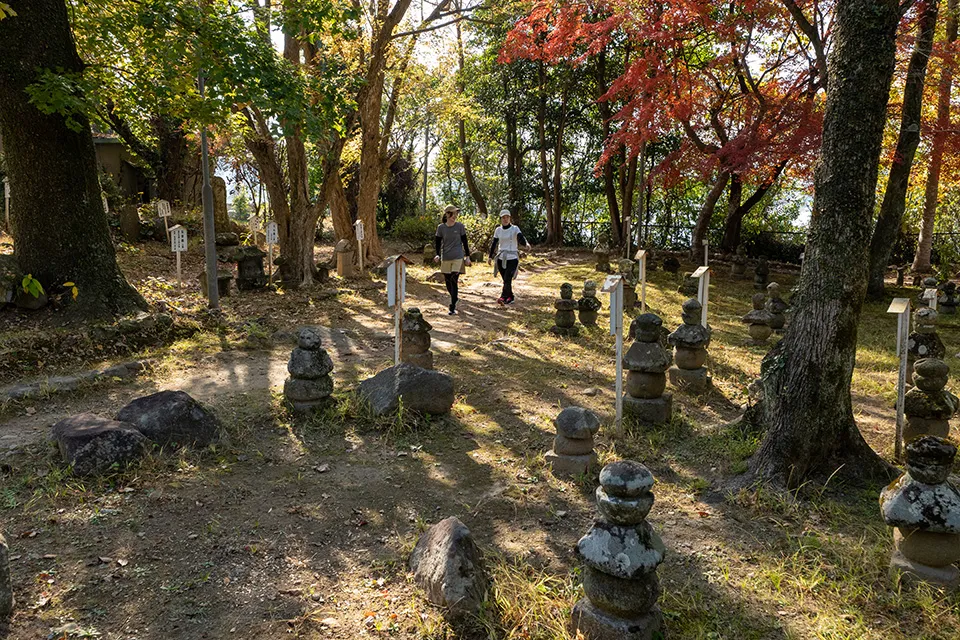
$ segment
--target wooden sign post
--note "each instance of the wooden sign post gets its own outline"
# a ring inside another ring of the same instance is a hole
[[[401,325],[402,309],[405,298],[406,265],[413,263],[401,254],[386,258],[387,290],[388,306],[393,307],[395,316],[395,365],[400,364],[401,336]]]
[[[248,227],[252,243],[255,247],[258,243],[257,238],[258,226],[257,219],[255,214],[251,214],[248,220]]]
[[[602,292],[610,294],[609,306],[610,312],[610,334],[616,336],[616,411],[615,434],[622,435],[623,391],[623,365],[622,361],[623,353],[623,278],[620,274],[608,276],[603,283]]]
[[[177,276],[179,287],[183,288],[181,269],[181,253],[187,251],[187,229],[180,225],[176,225],[169,229],[169,234],[171,247],[171,251],[176,253],[176,260]]]
[[[7,231],[10,232],[10,202],[11,196],[9,180],[6,176],[3,180],[4,190],[5,212],[5,223]]]
[[[266,241],[268,249],[268,276],[269,284],[272,285],[273,267],[273,246],[278,243],[278,227],[276,221],[271,221],[267,223],[266,232]]]
[[[935,288],[929,288],[924,290],[923,294],[923,298],[928,301],[929,307],[935,311],[937,310],[937,306],[938,290]]]
[[[910,327],[910,298],[894,298],[886,312],[898,315],[896,352],[900,359],[898,370],[897,397],[896,410],[895,457],[900,460],[902,453],[902,447],[904,420],[904,401],[906,389],[906,381],[908,350],[908,338]]]
[[[698,300],[702,306],[701,321],[702,326],[707,327],[709,289],[709,280],[710,276],[708,266],[700,266],[691,276],[699,279],[698,294]]]
[[[364,230],[364,225],[362,221],[358,219],[354,224],[355,228],[355,234],[357,239],[359,268],[362,273],[364,269],[364,261],[363,240],[365,239]]]
[[[169,202],[161,199],[156,202],[156,209],[159,217],[163,218],[166,232],[169,237],[170,230],[168,221],[171,215],[171,208]]]
[[[641,313],[646,313],[645,293],[646,279],[646,250],[642,249],[635,254],[635,260],[637,260],[639,264],[641,291]]]

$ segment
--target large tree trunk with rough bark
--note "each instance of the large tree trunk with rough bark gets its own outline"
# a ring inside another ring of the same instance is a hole
[[[925,0],[918,23],[918,32],[909,64],[905,86],[899,135],[883,199],[870,246],[869,278],[867,292],[873,299],[884,296],[884,278],[891,252],[899,231],[904,213],[910,174],[916,150],[920,140],[922,100],[927,66],[932,49],[940,0]]]
[[[69,128],[63,115],[41,113],[30,101],[25,89],[36,81],[39,72],[48,69],[80,74],[82,67],[69,26],[64,0],[8,0],[16,15],[0,21],[0,134],[3,138],[13,202],[12,219],[15,257],[23,271],[40,281],[48,292],[59,292],[64,282],[74,282],[79,290],[74,309],[83,316],[108,316],[147,308],[143,299],[126,281],[119,268],[101,200],[94,148],[87,118],[75,113],[76,130]]]
[[[473,172],[472,161],[472,155],[467,146],[465,121],[461,118],[458,123],[459,142],[465,182],[476,205],[478,214],[485,218],[488,214],[486,201],[476,182]],[[458,21],[456,27],[459,74],[458,73],[457,86],[461,95],[465,94],[465,82],[464,78],[465,68],[465,61],[461,25]]]
[[[522,187],[522,152],[520,148],[520,139],[517,115],[508,103],[507,107],[504,111],[506,154],[507,165],[506,169],[508,190],[510,202],[507,208],[511,211],[514,224],[520,225],[522,205],[521,201]],[[507,66],[504,64],[503,75],[504,96],[509,96],[510,87]]]
[[[741,203],[742,193],[742,183],[736,195],[733,182],[731,186],[731,198],[728,205],[728,214],[725,223],[724,233],[721,243],[721,250],[728,253],[735,252],[740,243],[741,239],[742,223],[744,219],[765,196],[769,190],[776,182],[788,163],[784,161],[778,165],[770,179],[762,183],[752,195],[745,201]]]
[[[951,122],[951,108],[950,99],[953,81],[953,73],[952,60],[943,60],[941,69],[938,90],[937,118],[931,147],[925,191],[923,215],[919,237],[918,246],[912,268],[915,272],[926,273],[932,271],[931,257],[933,238],[939,193],[939,185],[944,153],[948,132]],[[958,0],[948,0],[945,27],[945,43],[950,48],[958,37]]]
[[[702,242],[706,237],[717,203],[729,180],[730,174],[726,171],[721,171],[714,185],[708,194],[700,210],[697,222],[692,233],[690,252],[691,259],[698,265],[702,264],[703,260]]]
[[[815,174],[814,202],[794,318],[780,343],[765,357],[760,371],[764,394],[761,414],[767,430],[764,440],[751,461],[750,473],[738,482],[744,484],[759,480],[778,486],[796,487],[804,482],[840,470],[841,474],[882,474],[889,468],[864,441],[854,420],[850,388],[855,362],[859,319],[865,296],[871,223],[886,109],[894,64],[896,33],[900,12],[897,0],[848,0],[836,5],[822,146]]]

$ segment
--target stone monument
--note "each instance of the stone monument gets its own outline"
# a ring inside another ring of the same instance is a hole
[[[906,270],[910,267],[906,263],[905,265],[896,266],[896,287],[904,287],[905,274]]]
[[[307,413],[325,404],[333,393],[334,383],[331,374],[333,366],[330,356],[321,346],[321,337],[315,329],[307,327],[300,330],[298,337],[298,345],[292,352],[287,365],[289,376],[284,383],[284,397],[291,405],[294,411],[300,413]]]
[[[343,239],[336,243],[335,250],[338,277],[347,278],[353,277],[356,273],[354,262],[354,256],[355,252],[352,244],[348,239]]]
[[[596,297],[597,289],[597,283],[591,279],[584,282],[583,291],[583,295],[578,301],[579,319],[581,324],[585,326],[596,326],[598,313],[602,306],[602,302]]]
[[[764,293],[758,292],[752,298],[753,310],[747,313],[742,319],[743,322],[748,324],[748,331],[751,339],[750,343],[757,346],[763,345],[766,343],[773,331],[770,325],[771,319],[771,313],[765,309],[766,297]]]
[[[621,259],[618,263],[618,272],[623,278],[623,307],[625,311],[633,308],[638,302],[636,287],[638,283],[638,277],[635,272],[635,268],[637,265],[634,261],[627,259]]]
[[[695,297],[699,294],[700,279],[693,277],[693,272],[688,272],[683,275],[683,280],[677,289],[677,292],[689,297]]]
[[[929,306],[929,301],[925,296],[926,289],[939,289],[937,278],[930,276],[923,278],[921,284],[920,291],[916,298],[916,305],[919,307],[925,307]]]
[[[945,438],[949,435],[950,426],[948,421],[956,414],[958,407],[958,398],[944,388],[948,380],[949,368],[943,360],[936,358],[926,358],[915,361],[913,369],[913,381],[915,386],[906,393],[904,403],[905,424],[903,434],[904,441],[908,442],[925,435],[930,435]]]
[[[941,313],[949,315],[956,315],[959,300],[957,294],[957,285],[952,281],[948,281],[943,286],[942,294],[938,302],[938,309]]]
[[[432,327],[425,319],[418,308],[414,307],[405,310],[401,325],[401,361],[426,369],[433,369],[433,355],[430,350],[431,340],[430,331]]]
[[[237,262],[237,271],[236,282],[238,291],[247,291],[265,288],[269,280],[264,270],[263,260],[267,254],[255,246],[251,245],[236,248],[232,253],[232,261]]]
[[[754,288],[761,291],[765,290],[768,284],[769,268],[766,257],[760,256],[758,259],[757,264],[754,270]]]
[[[594,437],[600,427],[599,417],[590,410],[579,407],[569,407],[561,411],[555,420],[556,435],[552,449],[545,454],[545,460],[555,474],[562,475],[579,475],[587,473],[597,465],[598,457],[594,450]]]
[[[595,267],[596,271],[604,273],[611,273],[611,268],[609,260],[610,251],[604,242],[600,242],[594,247],[593,252],[595,259]]]
[[[744,246],[742,245],[738,245],[736,252],[731,259],[731,275],[736,278],[743,278],[746,273],[747,259]]]
[[[654,314],[646,313],[637,317],[631,324],[629,334],[636,339],[623,358],[623,366],[627,371],[623,407],[625,414],[634,418],[642,424],[655,425],[668,423],[672,415],[672,394],[664,393],[666,385],[666,372],[673,360],[672,355],[660,342],[662,320]]]
[[[435,246],[433,243],[429,243],[424,246],[422,256],[424,265],[428,266],[433,264],[433,259],[436,254],[435,250]]]
[[[225,297],[230,295],[231,283],[233,276],[229,271],[218,271],[217,279],[218,287],[218,293],[220,297]],[[205,270],[197,275],[201,286],[202,296],[208,297],[207,282],[207,275]]]
[[[892,575],[908,577],[935,584],[955,587],[960,585],[960,571],[954,564],[960,557],[960,492],[948,479],[957,451],[956,447],[944,440],[933,436],[924,436],[906,445],[906,472],[881,492],[880,507],[885,523],[894,528],[894,549],[889,567]]]
[[[907,346],[907,380],[912,379],[914,363],[923,358],[934,358],[943,359],[945,355],[945,347],[937,332],[936,326],[938,318],[937,312],[930,307],[920,307],[914,314],[914,331],[909,334]]]
[[[671,385],[695,392],[703,391],[710,386],[712,381],[705,366],[707,354],[706,350],[711,338],[711,328],[700,325],[702,307],[698,300],[690,298],[682,304],[682,324],[668,336],[668,343],[675,347],[674,366],[670,367],[668,374]]]
[[[665,546],[646,518],[654,502],[654,478],[647,468],[633,461],[619,461],[606,465],[600,472],[600,487],[596,489],[597,505],[600,517],[578,543],[577,552],[583,561],[583,585],[585,597],[575,604],[572,614],[573,635],[580,633],[588,640],[651,640],[664,637],[662,615],[657,603],[661,588],[655,571],[665,557]]]
[[[561,287],[560,291],[561,295],[560,299],[556,300],[554,305],[556,310],[555,317],[555,325],[550,328],[550,332],[562,336],[577,336],[579,333],[579,329],[576,325],[576,312],[578,308],[578,302],[572,299],[573,291],[573,286],[569,283],[564,283]]]
[[[770,315],[769,327],[777,333],[782,333],[786,322],[786,317],[785,313],[790,305],[781,298],[781,289],[779,284],[775,282],[770,282],[767,287],[768,299],[765,306]]]

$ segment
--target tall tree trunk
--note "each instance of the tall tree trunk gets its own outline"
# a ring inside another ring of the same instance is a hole
[[[39,280],[48,292],[58,292],[65,282],[74,282],[79,290],[74,309],[83,316],[108,316],[147,308],[143,299],[126,281],[117,264],[100,193],[94,147],[87,117],[74,113],[76,130],[69,128],[62,114],[42,114],[30,101],[26,88],[37,81],[39,72],[47,69],[79,74],[83,69],[70,29],[64,0],[7,0],[16,14],[0,21],[0,136],[4,141],[13,202],[12,217],[15,258],[24,272]]]
[[[763,198],[779,178],[787,164],[786,160],[778,165],[772,177],[762,183],[752,195],[743,203],[738,202],[735,208],[728,207],[728,213],[721,245],[721,249],[725,252],[735,252],[740,243],[741,239],[742,221]]]
[[[870,246],[868,294],[875,299],[884,295],[884,277],[892,250],[902,222],[910,174],[920,137],[922,101],[927,64],[931,53],[938,14],[939,0],[925,0],[918,23],[918,33],[908,67],[904,93],[900,131],[883,199]]]
[[[158,163],[154,170],[156,185],[156,197],[167,201],[177,206],[183,198],[184,188],[187,172],[187,159],[190,152],[182,120],[163,116],[157,116],[151,120],[157,137]]]
[[[514,223],[519,226],[522,207],[521,202],[522,187],[521,182],[522,178],[520,140],[519,136],[517,115],[509,104],[504,111],[505,133],[506,138],[507,176],[508,195],[510,201],[508,207],[511,212]],[[503,77],[504,95],[509,97],[509,80],[505,65],[504,64]]]
[[[926,273],[932,271],[931,257],[933,237],[939,194],[939,184],[945,147],[948,131],[951,125],[951,108],[950,99],[953,81],[953,59],[945,59],[942,64],[938,90],[937,118],[931,148],[925,192],[923,214],[917,250],[912,267],[915,272]],[[958,35],[958,0],[948,0],[945,30],[945,42],[950,50]]]
[[[473,174],[471,153],[467,147],[465,121],[460,117],[458,124],[459,141],[465,181],[469,191],[477,207],[478,213],[483,217],[487,217],[487,205],[484,197],[477,185]],[[464,52],[460,21],[456,25],[456,30],[459,70],[457,81],[458,89],[461,95],[465,94],[464,68],[465,64]]]
[[[623,242],[623,227],[617,195],[616,177],[612,159],[608,159],[604,164],[602,173],[603,185],[609,213],[611,230],[611,244],[619,247]],[[606,143],[610,134],[611,107],[609,101],[599,99],[606,94],[608,89],[606,78],[606,51],[605,49],[597,55],[596,73],[597,89],[597,103],[598,111],[601,121],[601,137]],[[629,216],[629,209],[624,208],[624,213]]]
[[[700,210],[697,222],[693,231],[691,240],[690,257],[699,266],[703,261],[702,243],[708,231],[717,203],[728,183],[730,175],[727,171],[721,171],[714,185],[708,194]]]
[[[547,155],[546,130],[546,75],[544,63],[539,62],[539,78],[540,92],[537,115],[537,129],[539,148],[542,195],[546,215],[547,231],[546,243],[550,245],[558,243],[557,234],[554,225],[553,199],[551,191],[550,170]]]
[[[814,202],[794,318],[781,341],[765,357],[760,370],[764,393],[762,417],[767,429],[763,442],[751,461],[750,473],[739,482],[745,484],[758,480],[792,488],[819,475],[841,470],[845,474],[885,473],[887,466],[867,445],[854,422],[850,388],[855,361],[859,318],[865,295],[871,220],[887,104],[894,65],[896,34],[900,13],[897,0],[849,0],[836,4],[822,145],[815,173]]]
[[[742,207],[743,185],[740,174],[732,174],[728,191],[728,200],[727,213],[723,238],[721,244],[721,250],[726,251],[730,251],[727,247],[728,236],[735,235],[737,239],[739,238],[742,219],[740,212]]]
[[[548,234],[548,244],[562,245],[563,241],[562,208],[562,167],[564,136],[566,121],[566,114],[568,99],[568,93],[566,89],[561,96],[560,115],[555,140],[553,155],[553,185],[552,189],[553,201],[552,211],[553,215],[552,236],[553,240],[552,244]]]

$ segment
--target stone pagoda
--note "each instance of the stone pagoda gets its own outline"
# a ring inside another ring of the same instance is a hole
[[[743,245],[739,245],[736,250],[736,252],[731,258],[731,275],[736,278],[742,278],[746,275],[747,259]]]
[[[943,360],[936,358],[924,358],[915,362],[913,369],[913,381],[915,386],[906,393],[904,403],[904,412],[906,420],[903,435],[904,441],[908,442],[925,435],[930,435],[945,438],[949,435],[950,426],[948,421],[956,414],[958,407],[958,398],[944,388],[948,382],[949,368]]]
[[[764,293],[758,292],[752,298],[753,310],[749,312],[742,318],[742,322],[748,324],[748,332],[751,339],[750,343],[757,346],[765,345],[773,331],[770,325],[771,319],[771,313],[765,309],[766,297]]]
[[[597,283],[591,279],[584,282],[583,291],[583,296],[578,301],[579,320],[582,325],[587,326],[596,326],[599,311],[602,307],[602,302],[597,297]]]
[[[657,425],[669,422],[672,415],[672,394],[665,393],[666,381],[666,372],[673,360],[672,355],[659,341],[663,322],[656,314],[646,313],[636,318],[630,326],[630,335],[636,339],[623,357],[623,366],[627,371],[623,405],[625,414],[634,418],[642,424]]]
[[[912,379],[914,363],[923,358],[944,358],[946,352],[945,347],[937,332],[938,313],[930,307],[920,307],[914,314],[914,331],[909,334],[907,345],[907,380]]]
[[[554,304],[556,310],[555,317],[555,324],[549,331],[557,335],[570,337],[579,335],[579,329],[576,325],[576,312],[578,308],[578,302],[573,299],[573,286],[569,283],[565,283],[561,285],[560,293],[561,297]]]
[[[334,383],[331,374],[333,367],[332,361],[325,349],[321,348],[321,336],[315,329],[307,327],[300,330],[298,337],[298,345],[292,352],[287,365],[289,376],[284,383],[284,396],[296,413],[307,413],[325,404],[333,393]]]
[[[705,366],[707,353],[706,349],[710,342],[712,330],[701,325],[702,305],[695,299],[690,298],[682,304],[682,324],[668,336],[668,343],[675,347],[674,365],[669,370],[669,380],[674,386],[696,392],[703,391],[711,385],[711,379]]]
[[[433,327],[424,319],[420,310],[414,306],[405,310],[401,325],[401,352],[400,357],[401,361],[426,369],[433,369],[433,354],[430,350],[431,340],[430,331]]]
[[[553,448],[545,454],[545,460],[556,475],[577,475],[586,474],[597,466],[598,457],[594,450],[594,437],[601,425],[599,417],[590,410],[579,407],[568,407],[561,411],[554,422],[556,430]]]
[[[757,264],[754,270],[754,288],[761,291],[765,290],[768,284],[769,268],[766,257],[760,256],[758,259]]]
[[[770,282],[767,287],[768,300],[766,302],[765,308],[770,314],[769,327],[778,333],[782,333],[786,322],[786,313],[790,305],[781,298],[781,288],[779,284],[775,282]]]

